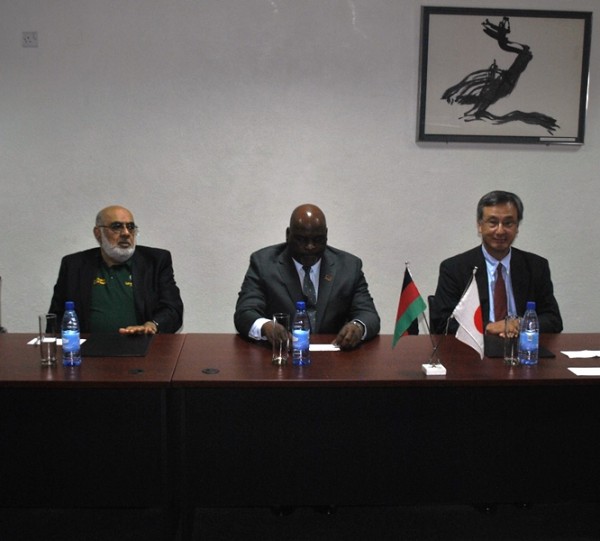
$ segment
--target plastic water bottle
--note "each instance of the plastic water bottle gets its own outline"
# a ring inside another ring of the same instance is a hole
[[[310,353],[309,349],[310,343],[310,322],[304,301],[298,301],[296,304],[296,311],[292,325],[292,364],[300,366],[310,364]]]
[[[80,347],[80,330],[79,321],[75,310],[73,301],[66,301],[64,314],[61,327],[63,358],[63,366],[78,366],[82,363]]]
[[[528,300],[525,313],[521,322],[519,340],[519,345],[518,356],[520,364],[525,365],[535,365],[538,363],[539,341],[539,323],[536,311],[536,303]]]

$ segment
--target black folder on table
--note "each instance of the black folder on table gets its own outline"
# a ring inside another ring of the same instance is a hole
[[[153,336],[154,335],[148,334],[124,335],[116,333],[97,333],[89,336],[81,346],[81,353],[83,357],[120,357],[145,356]]]
[[[486,335],[484,338],[484,353],[486,357],[495,358],[497,357],[502,358],[504,357],[504,347],[503,338],[493,335]],[[557,355],[540,345],[538,354],[539,358],[553,358]]]

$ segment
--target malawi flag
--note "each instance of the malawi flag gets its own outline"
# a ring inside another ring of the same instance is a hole
[[[395,346],[400,337],[404,335],[412,323],[419,315],[425,311],[426,305],[412,279],[412,277],[407,267],[405,271],[396,319],[392,348]]]

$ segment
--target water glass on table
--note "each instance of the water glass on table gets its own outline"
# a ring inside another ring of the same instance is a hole
[[[279,325],[283,326],[288,334],[286,340],[280,340],[274,339],[272,343],[272,363],[276,365],[283,365],[287,363],[289,355],[289,340],[290,318],[289,314],[285,313],[275,313],[273,316],[273,322],[274,326]]]
[[[57,353],[57,336],[58,332],[57,321],[57,316],[54,314],[42,314],[38,316],[39,324],[39,334],[38,338],[40,349],[41,364],[45,366],[53,365],[56,363]]]
[[[519,338],[519,318],[515,315],[508,315],[505,317],[504,338],[504,364],[511,366],[515,366],[519,364],[518,354]]]

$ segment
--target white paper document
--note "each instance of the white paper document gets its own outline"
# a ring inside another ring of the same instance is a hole
[[[569,370],[578,376],[600,376],[600,367],[570,367]]]
[[[580,351],[562,351],[561,353],[565,354],[570,358],[589,358],[600,357],[600,350],[582,350]]]
[[[39,343],[39,338],[35,338],[26,343],[29,345],[38,345]],[[60,338],[57,339],[57,344],[58,346],[62,346],[62,339]],[[80,344],[83,344],[86,340],[87,339],[80,339]]]
[[[310,344],[309,349],[311,351],[338,351],[340,350],[339,346],[331,344]]]

